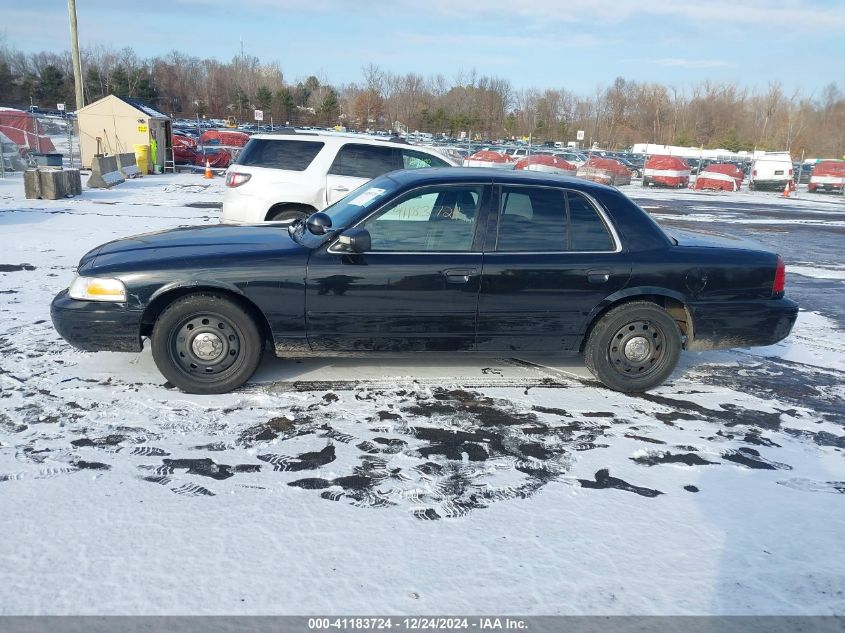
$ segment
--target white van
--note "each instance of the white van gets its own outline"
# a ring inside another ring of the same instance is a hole
[[[749,186],[749,190],[769,189],[782,190],[788,185],[792,188],[793,182],[793,164],[790,155],[784,152],[771,152],[754,159],[752,165]]]

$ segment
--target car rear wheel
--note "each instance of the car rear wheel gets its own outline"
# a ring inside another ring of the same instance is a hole
[[[308,213],[300,208],[292,208],[288,207],[275,210],[271,209],[267,216],[267,220],[276,222],[285,221],[293,222],[308,217]]]
[[[243,385],[256,370],[263,350],[263,339],[254,319],[239,305],[220,296],[204,294],[192,294],[177,300],[166,308],[155,322],[152,334],[152,354],[158,368],[171,383],[185,392],[199,394],[213,394],[226,393]]]
[[[585,347],[585,364],[592,374],[610,389],[625,392],[643,392],[662,384],[671,374],[677,363],[681,348],[681,333],[675,321],[665,310],[650,302],[631,302],[610,310],[593,327]]]

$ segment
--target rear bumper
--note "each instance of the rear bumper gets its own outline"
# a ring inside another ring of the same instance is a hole
[[[240,188],[233,188],[227,187],[225,191],[221,213],[221,222],[232,224],[255,224],[263,222],[267,213],[269,206],[264,199],[239,191]]]
[[[782,190],[785,186],[793,184],[793,178],[784,176],[782,179],[768,180],[753,180],[749,183],[756,189],[763,189]]]
[[[51,305],[51,318],[55,329],[67,342],[78,349],[85,351],[111,351],[138,352],[142,350],[140,331],[142,312],[126,309],[126,304],[75,300],[68,297],[67,290],[63,290],[54,299]]]
[[[688,304],[693,326],[693,336],[687,339],[686,349],[697,351],[702,350],[771,345],[787,337],[795,323],[799,308],[798,304],[791,300],[784,298],[745,301],[694,303]]]

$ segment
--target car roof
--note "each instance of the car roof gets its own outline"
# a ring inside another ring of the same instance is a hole
[[[524,170],[505,170],[498,168],[474,167],[450,167],[446,168],[436,168],[414,169],[396,171],[389,174],[390,178],[403,185],[446,184],[450,183],[477,182],[481,180],[489,180],[496,184],[559,186],[565,185],[570,188],[588,191],[616,191],[615,188],[582,179],[557,175],[552,173]]]
[[[324,131],[316,132],[285,129],[285,131],[255,134],[250,139],[269,140],[289,140],[293,139],[324,142],[329,141],[337,143],[358,142],[369,144],[384,145],[407,148],[426,147],[413,145],[404,141],[370,135]]]

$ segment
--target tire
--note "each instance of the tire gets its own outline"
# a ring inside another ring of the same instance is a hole
[[[252,316],[237,304],[220,296],[209,294],[192,294],[174,301],[159,316],[152,331],[152,354],[158,369],[171,383],[183,391],[195,394],[217,394],[229,392],[243,385],[255,372],[263,351],[263,338]]]
[[[300,208],[293,208],[290,207],[286,208],[282,208],[274,211],[272,209],[268,212],[267,221],[291,221],[291,222],[308,217],[308,213]]]
[[[590,372],[608,388],[623,392],[644,392],[661,384],[670,376],[676,365],[681,351],[681,334],[676,322],[664,309],[650,302],[639,301],[624,304],[610,310],[594,325],[585,347],[585,363]]]

